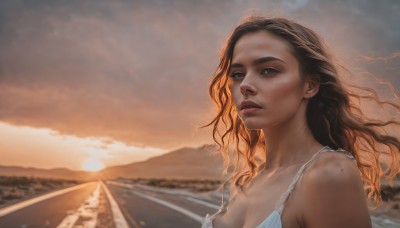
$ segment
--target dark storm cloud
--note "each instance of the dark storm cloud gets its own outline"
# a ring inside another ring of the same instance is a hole
[[[338,55],[353,60],[361,55],[388,56],[400,50],[400,42],[398,29],[400,4],[392,1],[382,1],[378,4],[373,1],[309,1],[305,0],[291,1],[179,1],[49,1],[2,1],[0,7],[0,120],[18,125],[52,128],[62,133],[84,136],[108,136],[128,143],[148,145],[166,148],[189,144],[199,144],[210,140],[209,132],[201,131],[193,137],[195,127],[209,119],[211,109],[207,91],[210,77],[216,66],[218,51],[223,41],[238,22],[250,9],[256,8],[259,12],[298,19],[319,32]],[[384,63],[378,59],[367,61],[363,58],[355,63],[394,83],[396,88],[400,90],[398,57]]]

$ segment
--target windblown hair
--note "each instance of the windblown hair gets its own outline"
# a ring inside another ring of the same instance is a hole
[[[322,145],[326,145],[333,149],[343,149],[354,157],[364,183],[364,188],[369,198],[380,204],[382,200],[380,193],[380,185],[382,177],[386,175],[390,183],[400,171],[399,157],[400,149],[400,141],[398,137],[388,135],[384,129],[385,126],[399,126],[400,122],[393,119],[387,120],[372,120],[363,114],[360,107],[353,100],[365,99],[376,102],[381,106],[386,105],[390,106],[400,113],[400,106],[394,102],[388,101],[381,101],[374,90],[369,88],[345,84],[339,80],[338,66],[330,55],[317,34],[310,29],[290,20],[282,18],[268,18],[256,16],[251,16],[239,24],[229,37],[221,51],[220,62],[215,72],[209,88],[209,93],[212,99],[216,103],[218,110],[217,114],[210,123],[204,126],[213,126],[213,139],[218,145],[224,160],[224,171],[225,175],[232,168],[229,180],[233,180],[233,184],[239,191],[255,177],[266,158],[261,162],[258,156],[264,154],[265,157],[266,144],[262,130],[250,130],[246,128],[240,119],[234,105],[229,88],[228,71],[229,71],[235,44],[243,35],[259,31],[265,31],[281,38],[289,43],[292,49],[292,54],[299,60],[301,77],[310,77],[320,82],[319,92],[309,100],[306,112],[307,124],[316,140]],[[380,161],[380,154],[386,154],[390,159],[390,164],[383,173]],[[350,88],[359,89],[367,93],[363,95],[350,91]],[[235,162],[231,160],[233,154]]]

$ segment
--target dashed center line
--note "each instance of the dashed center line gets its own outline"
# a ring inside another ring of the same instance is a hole
[[[95,228],[97,223],[97,216],[98,214],[97,209],[99,204],[100,188],[100,184],[98,183],[96,188],[95,190],[89,198],[75,211],[70,214],[64,218],[62,222],[56,227],[59,228],[69,228],[78,227],[76,224],[80,217],[81,218],[85,218],[85,220],[82,225],[86,228]]]
[[[125,218],[122,213],[120,208],[114,198],[111,194],[106,185],[102,182],[101,183],[101,184],[103,188],[106,193],[108,200],[110,204],[113,215],[114,221],[115,226],[118,228],[129,228],[129,226]]]

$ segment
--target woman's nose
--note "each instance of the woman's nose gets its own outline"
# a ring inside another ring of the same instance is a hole
[[[254,82],[252,82],[248,74],[242,81],[241,85],[240,86],[240,90],[243,95],[255,94],[256,93],[256,89],[254,85]]]

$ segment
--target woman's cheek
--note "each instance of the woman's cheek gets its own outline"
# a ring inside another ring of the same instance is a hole
[[[273,101],[272,107],[275,107],[278,112],[279,109],[279,111],[283,118],[284,114],[288,114],[298,107],[299,106],[295,104],[298,102],[300,94],[299,93],[299,86],[297,82],[295,81],[291,81],[285,80],[287,81],[282,81],[272,86],[269,95],[269,99],[272,103]]]

